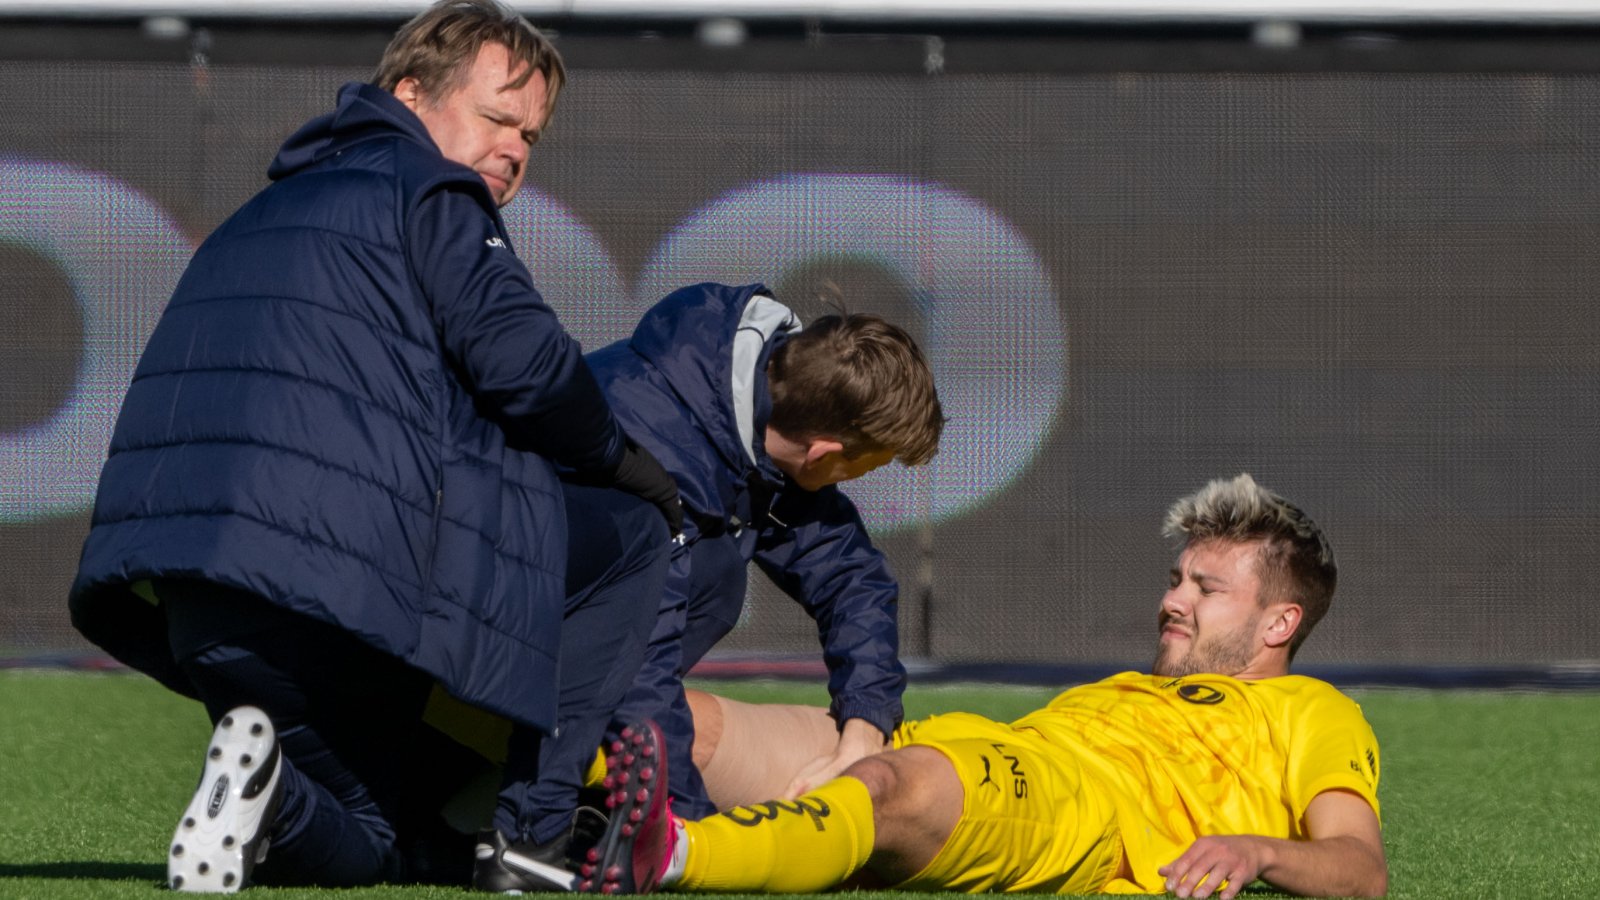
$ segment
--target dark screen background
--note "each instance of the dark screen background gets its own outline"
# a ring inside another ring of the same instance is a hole
[[[826,310],[819,296],[895,317],[928,343],[953,422],[939,466],[863,488],[860,500],[901,580],[904,650],[938,661],[1148,662],[1157,606],[1175,550],[1158,535],[1166,505],[1212,478],[1244,471],[1303,506],[1328,532],[1342,571],[1334,607],[1300,656],[1305,661],[1492,665],[1596,658],[1600,615],[1588,589],[1599,566],[1600,262],[1600,75],[1523,72],[1330,72],[882,71],[852,63],[831,71],[822,49],[803,65],[677,69],[572,63],[572,84],[531,164],[529,196],[568,215],[571,247],[529,267],[585,345],[616,337],[658,284],[709,277],[765,281],[807,318]],[[83,187],[61,172],[100,173],[142,196],[194,244],[259,187],[278,142],[370,66],[250,65],[0,60],[0,160],[10,160],[0,231],[0,441],[17,443],[69,401],[86,363],[107,341],[63,265],[16,235],[23,205]],[[0,650],[11,656],[85,650],[66,621],[65,598],[88,519],[84,502],[38,513],[32,500],[62,487],[0,456]],[[722,649],[798,654],[816,647],[813,627],[798,607],[755,578],[745,623]],[[91,248],[108,303],[129,302],[123,282],[183,260],[135,246]],[[775,207],[728,202],[782,183],[801,190]],[[88,441],[101,453],[117,397],[100,397]],[[131,360],[145,320],[130,312],[112,342]],[[596,61],[627,55],[627,45],[590,39]],[[854,184],[862,191],[812,199],[805,191]],[[21,163],[41,185],[17,187]]]

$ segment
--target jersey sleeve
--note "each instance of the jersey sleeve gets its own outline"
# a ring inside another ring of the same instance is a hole
[[[1376,736],[1355,702],[1332,688],[1323,685],[1323,692],[1308,703],[1298,704],[1289,747],[1287,775],[1287,798],[1296,822],[1302,824],[1307,807],[1317,795],[1329,790],[1345,790],[1362,797],[1379,813],[1377,790],[1381,768]]]

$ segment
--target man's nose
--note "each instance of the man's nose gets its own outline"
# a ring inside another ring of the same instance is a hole
[[[519,166],[525,161],[528,155],[528,146],[519,133],[503,140],[500,149],[501,156]]]

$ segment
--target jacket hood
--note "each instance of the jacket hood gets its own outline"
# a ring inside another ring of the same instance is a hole
[[[369,84],[351,82],[340,88],[334,110],[309,121],[286,140],[268,170],[269,179],[279,180],[311,166],[353,145],[372,139],[399,136],[419,143],[436,153],[440,152],[421,121],[391,93]]]
[[[733,471],[759,470],[766,480],[776,483],[783,477],[765,453],[764,441],[756,439],[748,448],[741,434],[738,419],[740,403],[754,411],[748,428],[757,436],[762,435],[771,410],[764,377],[754,379],[753,396],[735,397],[735,340],[743,327],[750,301],[757,296],[772,297],[772,292],[761,283],[734,288],[721,285],[705,284],[682,288],[660,301],[643,316],[630,341],[630,347],[658,371]],[[785,339],[781,330],[765,343],[755,364],[756,371],[763,372],[770,353]]]

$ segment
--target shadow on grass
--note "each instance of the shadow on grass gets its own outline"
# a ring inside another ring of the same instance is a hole
[[[166,876],[166,867],[160,864],[75,861],[24,863],[0,863],[0,878],[94,879],[115,880],[138,880],[164,884]]]

